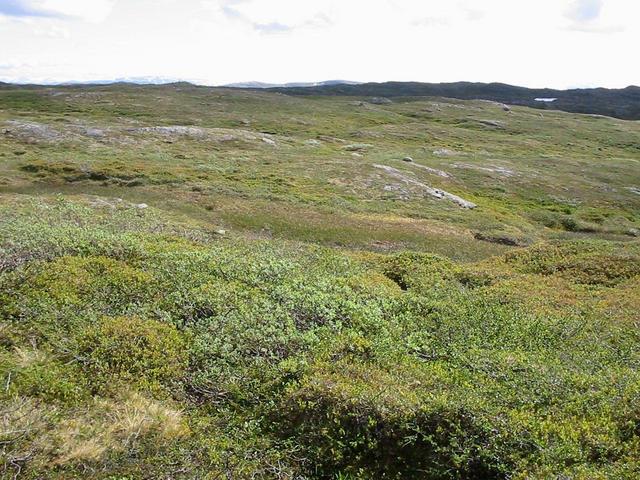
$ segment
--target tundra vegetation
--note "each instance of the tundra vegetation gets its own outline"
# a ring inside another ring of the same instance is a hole
[[[640,473],[640,125],[636,122],[475,101],[423,97],[371,103],[364,97],[291,97],[274,93],[175,85],[162,86],[0,87],[0,477],[34,479],[482,479],[635,479]]]

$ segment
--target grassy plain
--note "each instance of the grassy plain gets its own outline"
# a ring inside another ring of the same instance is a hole
[[[271,93],[179,86],[1,87],[0,97],[0,477],[43,479],[233,478],[630,479],[640,476],[640,317],[640,123],[614,119],[440,98],[407,98],[380,105],[353,97],[291,97]],[[472,210],[430,194],[431,187],[477,204]]]

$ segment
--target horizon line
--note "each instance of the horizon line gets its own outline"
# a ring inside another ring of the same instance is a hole
[[[481,85],[502,85],[533,90],[553,90],[557,91],[590,90],[602,89],[607,90],[624,90],[630,88],[640,88],[640,84],[629,84],[624,87],[585,86],[561,88],[551,87],[532,87],[497,81],[486,82],[465,80],[442,82],[433,82],[413,80],[360,81],[340,80],[304,81],[295,81],[280,83],[256,81],[241,81],[222,84],[203,83],[199,80],[146,76],[131,77],[95,80],[73,80],[34,82],[32,81],[0,80],[0,84],[20,86],[64,87],[73,86],[106,86],[118,84],[126,84],[142,86],[158,86],[185,83],[198,87],[219,88],[254,89],[293,88],[310,88],[326,86],[336,86],[343,85],[352,86],[395,83],[400,84],[417,83],[415,84],[436,85],[470,84]],[[262,85],[266,86],[244,86],[249,84]]]

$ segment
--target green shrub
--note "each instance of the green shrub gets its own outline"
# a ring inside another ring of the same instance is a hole
[[[162,386],[174,383],[182,377],[186,368],[187,356],[185,339],[174,327],[157,321],[132,317],[119,317],[113,318],[105,317],[95,326],[89,328],[78,337],[78,354],[85,363],[85,367],[94,385],[101,387],[114,380],[129,382],[146,389],[157,390]]]
[[[469,399],[448,398],[446,392],[428,391],[428,385],[421,382],[434,382],[421,377],[407,378],[406,372],[388,373],[367,365],[341,363],[332,368],[321,368],[285,396],[277,414],[279,434],[293,438],[310,458],[313,472],[320,477],[329,478],[338,474],[349,474],[359,478],[419,479],[423,478],[444,479],[464,478],[469,479],[503,478],[509,469],[508,459],[499,457],[497,432],[484,418],[486,414]]]
[[[374,298],[387,297],[393,298],[401,294],[402,290],[399,284],[388,276],[374,270],[370,270],[365,272],[355,275],[347,279],[346,284],[359,294],[366,296],[370,296]]]
[[[613,286],[640,274],[640,255],[636,244],[616,244],[600,242],[568,242],[560,243],[542,244],[529,249],[508,253],[505,257],[507,263],[513,265],[518,271],[545,275],[560,274],[576,283],[592,285]]]
[[[32,335],[38,334],[41,338],[59,338],[59,342],[65,343],[70,330],[81,329],[102,315],[115,316],[143,310],[142,305],[154,295],[150,275],[123,262],[104,257],[91,257],[62,257],[50,262],[35,262],[27,267],[4,275],[1,280],[8,299],[0,307],[0,314],[14,320],[13,326],[19,329],[29,329]]]
[[[63,364],[58,361],[48,361],[44,363],[37,363],[14,370],[12,392],[25,396],[36,397],[49,402],[75,403],[87,397],[87,380],[80,369],[73,365]]]
[[[38,451],[23,467],[33,478],[174,477],[295,478],[638,478],[639,340],[636,325],[639,244],[593,241],[540,244],[476,264],[460,264],[433,255],[408,252],[388,255],[356,253],[278,241],[204,240],[199,234],[157,235],[145,212],[117,207],[105,214],[60,203],[37,211],[48,221],[20,228],[20,221],[0,230],[4,257],[0,256],[0,386],[2,431],[11,431],[7,421],[23,415],[21,404],[39,411],[38,429],[7,447],[11,460]]]
[[[455,268],[453,263],[449,260],[436,255],[412,252],[404,252],[387,257],[382,261],[381,270],[386,276],[397,284],[403,290],[420,287],[432,287],[455,279]]]

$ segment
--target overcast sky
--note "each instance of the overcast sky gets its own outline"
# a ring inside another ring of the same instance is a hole
[[[594,86],[619,87],[640,83],[640,0],[0,0],[0,81],[46,82],[152,76],[215,84],[254,80],[269,82],[312,81],[336,79],[363,81],[409,80],[430,82],[469,81],[497,81],[525,86],[566,88]]]

